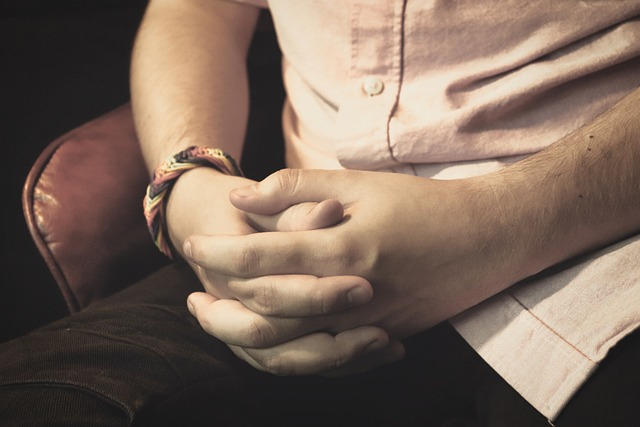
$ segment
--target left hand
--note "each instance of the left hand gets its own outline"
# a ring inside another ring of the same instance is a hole
[[[339,225],[318,230],[289,232],[268,232],[242,236],[191,236],[188,241],[190,260],[204,268],[235,278],[235,294],[240,302],[204,301],[192,300],[193,311],[208,332],[229,344],[249,348],[268,348],[315,331],[327,331],[333,334],[367,325],[380,326],[398,340],[426,329],[481,301],[519,279],[504,264],[502,254],[512,251],[501,237],[511,232],[500,228],[503,223],[493,191],[476,180],[439,181],[392,173],[345,171],[285,170],[272,175],[261,183],[230,193],[233,206],[246,212],[253,223],[267,231],[275,229],[270,216],[298,203],[336,199],[344,206],[345,218]],[[250,283],[256,278],[283,274],[299,274],[323,277],[352,275],[366,278],[374,288],[373,300],[366,305],[322,316],[288,318],[262,315],[249,310],[252,296],[261,293],[252,286],[245,286],[246,294],[242,294],[243,283]]]

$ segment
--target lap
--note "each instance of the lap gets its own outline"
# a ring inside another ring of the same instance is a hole
[[[208,384],[211,401],[210,408],[218,406],[229,409],[242,392],[242,372],[246,369],[223,344],[203,333],[187,311],[185,303],[187,295],[198,288],[198,284],[186,266],[171,265],[137,284],[75,315],[70,316],[25,336],[0,346],[0,376],[4,397],[0,398],[0,419],[9,413],[1,407],[14,395],[30,403],[29,416],[36,417],[40,411],[50,419],[42,421],[42,425],[53,425],[51,418],[61,416],[59,425],[73,425],[81,415],[60,406],[44,407],[45,403],[56,399],[60,389],[68,394],[67,402],[94,400],[109,408],[114,423],[123,419],[126,425],[139,423],[168,401],[193,387]],[[238,411],[237,418],[231,425],[242,425],[243,411]],[[211,395],[212,390],[220,390],[220,395]],[[56,408],[60,408],[60,413],[51,414]]]
[[[407,360],[364,374],[336,379],[317,377],[280,378],[258,372],[236,358],[225,345],[203,332],[188,312],[185,303],[188,294],[201,287],[188,267],[176,263],[164,269],[126,290],[84,311],[0,347],[0,419],[4,425],[21,425],[15,420],[23,420],[28,425],[45,425],[70,425],[91,419],[91,425],[271,425],[272,420],[281,425],[434,425],[547,426],[546,421],[485,364],[447,323],[407,340]],[[638,369],[632,362],[638,355],[638,336],[636,332],[622,343],[561,415],[556,425],[601,425],[588,418],[592,408],[619,413],[625,412],[611,406],[613,400],[637,391]],[[628,425],[620,417],[618,425]]]

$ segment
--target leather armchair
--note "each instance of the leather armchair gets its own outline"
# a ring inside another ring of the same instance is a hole
[[[28,175],[23,192],[23,206],[28,227],[35,243],[59,287],[71,313],[76,312],[130,284],[165,264],[167,260],[158,252],[151,241],[141,212],[143,195],[149,180],[134,130],[130,106],[126,104],[69,132],[50,143],[37,159]]]

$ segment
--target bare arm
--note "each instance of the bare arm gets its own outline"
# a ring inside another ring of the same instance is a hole
[[[246,57],[258,14],[256,9],[223,1],[207,0],[151,0],[135,43],[132,61],[131,78],[132,102],[136,125],[149,170],[153,170],[163,160],[190,145],[209,145],[223,149],[239,160],[248,114],[248,91],[246,65]]]
[[[640,230],[640,90],[636,90],[594,121],[571,134],[537,154],[496,174],[487,177],[480,185],[493,187],[497,198],[493,199],[499,210],[486,213],[503,216],[493,228],[501,231],[499,239],[494,239],[488,253],[496,250],[513,259],[521,269],[514,277],[524,277],[575,255],[606,245]],[[511,253],[504,253],[504,247],[511,247]],[[485,241],[493,241],[486,236]]]
[[[208,146],[223,149],[239,162],[248,118],[248,91],[246,57],[258,14],[257,9],[228,2],[213,0],[152,0],[149,4],[135,42],[132,60],[131,75],[132,104],[135,122],[143,154],[150,173],[166,159],[191,145]],[[167,203],[167,222],[170,238],[179,253],[186,236],[196,231],[241,234],[252,231],[228,202],[228,191],[238,185],[249,184],[248,180],[227,176],[208,168],[199,168],[183,175],[176,183]],[[228,224],[227,228],[220,228],[222,223]]]

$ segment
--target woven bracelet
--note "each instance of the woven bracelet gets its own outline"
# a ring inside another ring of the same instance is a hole
[[[179,176],[186,171],[202,166],[211,167],[223,173],[230,175],[243,176],[242,172],[233,158],[223,151],[219,149],[207,147],[192,146],[182,151],[165,161],[154,171],[153,178],[147,189],[143,204],[147,226],[154,242],[161,252],[172,259],[173,255],[167,234],[166,224],[164,220],[165,200],[171,189]]]

